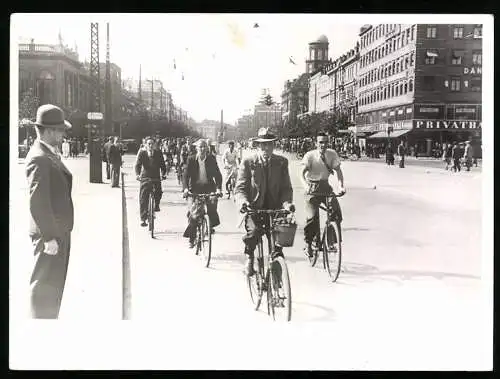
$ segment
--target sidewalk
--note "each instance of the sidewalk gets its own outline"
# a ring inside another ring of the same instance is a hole
[[[111,188],[109,182],[98,184],[89,184],[88,159],[82,157],[75,159],[65,159],[64,162],[73,175],[74,228],[72,234],[70,257],[66,285],[60,313],[60,320],[91,320],[108,321],[121,319],[122,218],[121,189]],[[10,215],[16,222],[11,249],[11,274],[18,275],[11,283],[12,302],[23,307],[30,305],[21,303],[27,298],[26,289],[31,268],[31,249],[28,234],[28,203],[26,183],[24,176],[24,165],[19,164],[12,190],[11,206],[15,213]],[[27,308],[19,308],[19,312],[25,312]]]

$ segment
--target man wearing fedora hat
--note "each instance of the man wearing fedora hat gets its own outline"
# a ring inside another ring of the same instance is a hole
[[[62,162],[57,148],[63,139],[66,129],[72,126],[65,120],[63,112],[59,107],[49,104],[38,107],[35,125],[37,137],[26,158],[26,170],[29,192],[30,214],[30,227],[29,232],[34,248],[34,265],[31,278],[31,310],[33,318],[50,319],[57,319],[64,290],[70,251],[70,239],[74,221],[74,212],[71,194],[72,186],[72,175]]]
[[[254,141],[257,148],[256,153],[243,159],[239,167],[235,189],[235,199],[241,210],[249,206],[254,209],[286,209],[294,212],[293,197],[293,190],[290,179],[288,167],[288,161],[285,157],[273,154],[274,142],[277,138],[266,128],[261,128],[258,133],[258,137]],[[255,215],[250,216],[246,215],[245,220],[246,234],[243,238],[247,260],[245,266],[246,275],[251,276],[254,272],[254,251],[261,231]]]

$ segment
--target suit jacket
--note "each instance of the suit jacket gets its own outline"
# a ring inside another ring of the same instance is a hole
[[[293,191],[290,179],[288,167],[288,160],[281,156],[272,154],[269,163],[269,176],[267,182],[265,176],[265,171],[262,160],[256,152],[254,155],[244,158],[239,166],[235,189],[235,198],[240,207],[243,201],[258,209],[262,209],[264,204],[266,191],[270,197],[270,204],[271,209],[278,209],[282,208],[285,201],[291,203],[293,199]]]
[[[103,157],[102,157],[104,162],[109,162],[108,158],[109,156],[109,151],[112,145],[112,143],[108,141],[103,145],[103,152],[102,150]]]
[[[147,150],[143,149],[138,153],[135,165],[135,169],[136,175],[140,175],[140,179],[160,179],[160,170],[162,176],[166,175],[166,165],[162,153],[158,150],[154,148],[153,153],[151,160],[148,155]]]
[[[26,157],[26,172],[29,190],[30,201],[30,227],[29,232],[32,239],[40,239],[47,241],[57,238],[61,238],[66,234],[72,231],[74,220],[74,209],[71,195],[72,187],[72,175],[60,159],[45,146],[36,140]]]
[[[199,187],[197,183],[199,176],[199,163],[196,155],[190,155],[188,159],[187,166],[186,170],[184,170],[183,181],[183,189],[187,189],[194,193],[198,193]],[[217,163],[215,156],[207,154],[205,162],[205,167],[208,180],[209,186],[211,192],[222,188],[222,176]]]
[[[116,145],[112,144],[109,148],[107,156],[108,161],[110,164],[120,166],[122,163],[122,157],[120,149],[118,145]]]

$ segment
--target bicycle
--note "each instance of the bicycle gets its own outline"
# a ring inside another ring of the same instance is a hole
[[[155,196],[157,189],[158,188],[154,185],[160,182],[160,187],[161,185],[161,180],[159,179],[148,179],[148,183],[149,181],[152,185],[152,189],[149,191],[148,198],[148,231],[150,232],[151,238],[154,238],[154,230],[155,210]]]
[[[331,205],[331,199],[334,197],[341,197],[346,193],[344,192],[337,194],[333,193],[325,194],[319,193],[314,196],[325,197],[324,206],[322,202],[319,206],[320,209],[326,212],[327,216],[325,222],[322,235],[320,237],[320,229],[314,238],[312,246],[313,255],[309,257],[309,262],[313,268],[317,261],[320,250],[323,254],[323,267],[327,272],[332,282],[336,282],[340,273],[341,267],[342,251],[342,247],[340,239],[340,222],[338,222],[338,215]]]
[[[181,163],[179,163],[177,167],[177,180],[179,185],[183,184],[182,183],[182,180],[184,168],[184,165]]]
[[[188,192],[186,197],[192,197],[194,201],[201,201],[201,211],[197,219],[195,243],[195,253],[197,256],[201,252],[202,261],[205,267],[209,267],[212,250],[212,229],[208,215],[207,208],[207,200],[214,197],[220,197],[223,195],[218,193],[200,194],[195,194]]]
[[[230,199],[232,194],[233,197],[233,200],[235,200],[234,195],[234,191],[236,183],[236,173],[232,171],[234,171],[234,169],[232,169],[229,173],[230,176],[227,187],[228,191],[228,199]]]
[[[266,292],[268,314],[275,320],[281,315],[280,310],[283,310],[283,316],[286,321],[291,321],[291,288],[289,274],[285,259],[281,251],[276,251],[276,246],[285,247],[289,247],[293,245],[293,240],[296,229],[296,224],[286,223],[286,217],[293,212],[285,210],[253,210],[248,207],[241,212],[250,215],[260,215],[264,217],[259,221],[264,232],[259,238],[257,245],[257,253],[254,265],[258,266],[253,268],[255,272],[252,276],[246,277],[251,299],[254,305],[254,309],[258,310],[262,301],[263,293]],[[268,243],[267,250],[267,263],[264,259],[264,248],[262,238],[264,234],[267,236]],[[282,231],[284,226],[288,230],[288,234],[279,234],[280,228]]]

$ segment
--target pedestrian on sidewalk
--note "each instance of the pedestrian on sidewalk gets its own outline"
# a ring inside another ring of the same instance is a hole
[[[107,159],[110,165],[111,177],[111,187],[115,188],[119,186],[119,181],[120,171],[122,164],[122,157],[119,145],[118,144],[118,137],[114,137],[111,146],[110,145]]]
[[[184,172],[183,179],[183,191],[185,197],[190,192],[194,194],[207,194],[215,192],[222,194],[222,176],[215,156],[210,152],[207,140],[201,139],[197,143],[198,154],[189,156],[187,166]],[[196,225],[200,209],[198,202],[190,198],[188,206],[188,224],[183,235],[184,238],[189,238],[189,247],[193,248],[196,235]],[[207,202],[207,211],[212,230],[220,224],[220,219],[217,210],[217,198]]]
[[[466,141],[466,145],[464,151],[463,160],[464,158],[466,169],[467,167],[466,171],[470,171],[470,169],[472,166],[472,157],[473,155],[471,143],[470,141]]]
[[[107,141],[104,145],[103,150],[103,160],[106,164],[106,176],[107,180],[110,180],[111,176],[111,167],[107,157],[109,156],[109,150],[111,146],[113,143],[113,137],[109,137]]]
[[[58,319],[59,312],[65,285],[70,251],[70,242],[74,219],[74,211],[71,193],[72,187],[72,175],[63,163],[56,148],[62,140],[66,129],[72,126],[64,118],[64,113],[59,107],[49,104],[38,107],[35,125],[37,137],[26,158],[26,172],[29,190],[30,226],[29,232],[34,248],[34,265],[30,282],[31,286],[31,313],[33,318],[42,319]]]
[[[444,149],[443,156],[444,162],[445,160],[446,164],[445,170],[448,170],[451,164],[452,154],[452,145],[450,144],[445,144]]]
[[[386,152],[385,150],[386,158],[386,163],[389,165],[394,165],[394,160],[395,160],[394,156],[394,152],[392,146],[393,145],[389,142],[386,147]]]
[[[398,146],[398,154],[400,157],[399,166],[400,168],[404,168],[405,166],[405,155],[406,151],[403,141],[400,141],[400,143]]]
[[[458,144],[455,142],[452,149],[452,153],[453,165],[452,170],[455,172],[460,172],[461,170],[461,165],[460,160],[462,156],[461,150]]]

